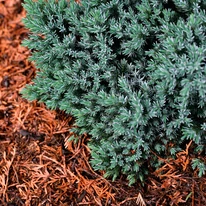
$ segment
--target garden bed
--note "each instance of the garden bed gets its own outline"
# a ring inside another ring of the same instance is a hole
[[[103,178],[104,171],[94,172],[89,163],[90,155],[90,151],[87,145],[89,138],[86,134],[80,137],[77,144],[66,141],[72,134],[70,131],[74,123],[74,119],[70,116],[61,111],[52,111],[47,109],[44,104],[35,102],[29,102],[21,97],[19,91],[27,84],[31,82],[36,73],[34,65],[28,61],[30,53],[27,49],[21,46],[21,41],[28,36],[28,32],[20,20],[26,15],[21,5],[21,0],[0,0],[0,205],[62,205],[151,205],[182,205],[201,206],[206,205],[206,176],[198,178],[198,172],[191,169],[190,163],[193,157],[190,152],[192,149],[192,142],[185,146],[185,150],[177,154],[177,158],[174,160],[170,159],[162,160],[164,164],[159,170],[155,171],[152,170],[145,184],[137,183],[130,187],[124,176],[119,177],[115,182]],[[200,157],[200,158],[206,162],[206,157]]]

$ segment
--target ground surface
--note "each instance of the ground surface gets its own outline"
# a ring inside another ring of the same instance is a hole
[[[185,146],[185,150],[179,153],[175,160],[168,159],[163,161],[163,166],[155,172],[151,170],[151,172],[143,187],[139,182],[129,188],[124,177],[120,177],[117,181],[113,182],[103,178],[103,172],[95,173],[89,165],[90,152],[87,143],[89,139],[86,135],[78,138],[81,140],[76,145],[66,140],[72,135],[70,130],[74,123],[73,118],[59,111],[50,111],[42,104],[35,102],[29,102],[22,98],[19,92],[26,84],[30,83],[36,74],[36,70],[32,63],[27,60],[30,53],[27,49],[21,46],[22,40],[27,37],[28,33],[21,22],[21,18],[25,16],[25,12],[21,6],[21,0],[0,0],[0,205],[21,206],[44,206],[57,205],[62,206],[71,205],[120,205],[139,205],[143,206],[148,205],[181,205],[202,206],[206,205],[206,177],[198,178],[198,171],[193,171],[189,165],[193,157],[190,152],[192,148],[192,142]],[[204,161],[206,161],[206,157],[200,157]]]

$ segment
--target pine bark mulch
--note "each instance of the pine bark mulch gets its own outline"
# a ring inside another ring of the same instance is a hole
[[[20,42],[28,36],[28,31],[21,22],[22,17],[26,15],[21,5],[21,0],[0,0],[0,205],[35,206],[46,205],[44,206],[57,205],[63,206],[88,205],[117,205],[121,206],[125,205],[139,205],[143,206],[148,205],[182,205],[201,206],[206,205],[206,177],[199,178],[197,170],[193,172],[189,164],[194,156],[190,154],[192,147],[192,142],[188,143],[184,151],[180,152],[175,160],[171,159],[163,160],[163,165],[158,171],[152,171],[144,185],[137,183],[130,188],[123,175],[117,181],[113,182],[103,178],[103,171],[98,172],[94,172],[89,163],[90,151],[86,144],[90,138],[86,135],[79,137],[79,142],[75,144],[66,140],[73,135],[70,130],[74,125],[74,119],[70,116],[61,111],[52,111],[47,109],[43,103],[33,102],[29,102],[21,97],[19,91],[35,77],[36,69],[34,65],[27,60],[30,54],[27,48],[22,47]],[[200,153],[200,158],[206,162],[206,158]]]

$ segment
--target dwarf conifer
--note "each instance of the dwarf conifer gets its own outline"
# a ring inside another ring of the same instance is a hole
[[[31,59],[39,70],[33,84],[28,85],[22,92],[23,96],[31,100],[38,100],[45,103],[51,109],[59,108],[74,116],[78,127],[75,131],[80,134],[87,133],[91,135],[90,147],[92,156],[91,163],[95,170],[106,170],[106,176],[112,176],[114,180],[120,173],[127,175],[129,182],[133,183],[138,179],[142,179],[147,172],[148,165],[158,166],[154,153],[164,157],[175,154],[185,148],[186,143],[192,140],[194,144],[194,152],[204,153],[206,141],[206,2],[202,0],[83,0],[77,4],[74,0],[40,0],[36,1],[30,0],[25,0],[24,7],[27,13],[24,23],[31,33],[24,43],[32,52]],[[199,168],[200,175],[204,174],[205,166],[199,159],[193,161],[193,168]]]

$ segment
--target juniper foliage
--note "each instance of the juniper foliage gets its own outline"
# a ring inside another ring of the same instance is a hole
[[[30,0],[25,0],[24,7],[28,13],[24,21],[25,26],[30,29],[31,33],[28,39],[23,42],[32,52],[30,60],[35,62],[36,66],[39,70],[33,84],[27,86],[22,92],[24,96],[30,100],[36,99],[45,103],[51,109],[59,108],[74,116],[78,127],[75,131],[80,134],[87,133],[91,135],[90,147],[92,152],[91,163],[96,170],[106,170],[106,176],[112,176],[114,180],[120,173],[126,174],[131,185],[138,179],[142,180],[147,171],[148,165],[158,167],[157,160],[154,156],[153,152],[163,157],[176,154],[180,150],[184,149],[187,142],[192,140],[194,144],[194,151],[204,154],[206,141],[206,47],[206,4],[204,0],[143,0],[139,1],[133,0],[81,0],[80,4],[72,0],[40,0],[36,1]],[[200,166],[200,175],[205,173],[205,164],[198,160],[194,162],[193,168]]]

